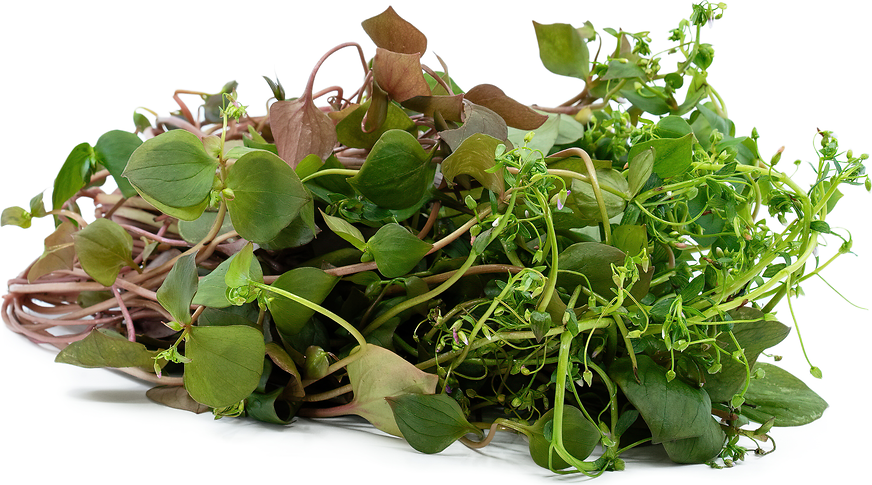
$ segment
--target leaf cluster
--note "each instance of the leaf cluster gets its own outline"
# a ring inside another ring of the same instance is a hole
[[[766,350],[784,340],[790,329],[774,311],[802,293],[801,284],[851,249],[851,237],[826,223],[845,186],[871,184],[861,157],[841,150],[831,132],[820,131],[814,183],[805,189],[777,168],[780,152],[766,161],[757,148],[758,134],[738,135],[722,98],[707,80],[715,49],[700,40],[701,26],[723,14],[724,4],[701,3],[670,34],[671,49],[652,54],[649,34],[565,24],[533,24],[543,65],[554,74],[578,78],[580,92],[557,108],[529,108],[489,83],[462,90],[442,59],[440,72],[421,63],[428,39],[391,8],[362,23],[377,50],[368,61],[357,43],[341,44],[319,61],[300,97],[289,99],[279,80],[265,78],[273,95],[267,116],[252,116],[236,102],[236,82],[226,83],[218,93],[176,92],[179,112],[152,123],[143,113],[134,114],[135,132],[112,131],[74,148],[57,175],[49,211],[39,194],[28,206],[4,209],[1,223],[28,228],[33,218],[54,216],[57,228],[45,239],[45,252],[10,289],[17,326],[38,340],[44,331],[21,323],[36,301],[53,305],[59,326],[90,319],[88,330],[70,335],[56,361],[86,367],[117,367],[157,384],[147,395],[179,409],[286,424],[296,416],[358,415],[424,453],[438,453],[457,441],[481,448],[500,430],[526,435],[534,464],[593,475],[624,467],[620,455],[639,445],[662,445],[675,463],[730,463],[745,456],[738,440],[767,441],[772,427],[802,425],[819,418],[828,404],[794,376],[766,361]],[[345,47],[359,50],[365,77],[357,91],[313,90],[317,69],[330,54]],[[92,198],[98,215],[89,223],[78,208],[80,198]],[[824,238],[841,241],[837,251],[824,261],[818,248]],[[195,117],[178,94],[195,94],[202,102]],[[675,70],[665,70],[664,56],[678,56]],[[118,189],[106,192],[99,187],[110,176]],[[599,444],[603,454],[588,459]]]

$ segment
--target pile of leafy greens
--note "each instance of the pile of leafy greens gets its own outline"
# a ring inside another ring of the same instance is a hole
[[[851,249],[851,238],[831,229],[826,220],[847,185],[871,185],[860,156],[841,151],[831,132],[819,131],[814,184],[804,189],[776,168],[781,152],[765,161],[757,149],[757,133],[738,137],[723,100],[706,78],[715,50],[700,40],[700,27],[723,14],[724,4],[702,3],[670,33],[671,50],[651,54],[649,33],[534,23],[542,63],[553,73],[579,79],[584,90],[558,107],[523,106],[492,84],[460,89],[441,60],[438,72],[421,63],[428,39],[390,8],[361,25],[378,48],[369,60],[357,43],[341,44],[323,56],[299,97],[289,97],[279,81],[265,78],[274,93],[267,116],[252,116],[237,102],[235,81],[215,93],[176,91],[179,111],[165,117],[134,113],[135,132],[111,131],[73,148],[56,178],[48,211],[40,193],[27,208],[4,209],[1,223],[29,227],[33,218],[53,217],[56,229],[45,240],[45,253],[10,283],[1,314],[11,330],[61,349],[56,361],[86,367],[115,367],[157,385],[146,393],[152,400],[181,409],[287,425],[297,416],[324,417],[355,414],[424,453],[437,453],[456,441],[482,448],[500,431],[526,435],[534,463],[558,472],[599,473],[624,467],[620,454],[640,445],[660,444],[675,462],[729,466],[751,450],[768,454],[771,427],[804,425],[820,417],[828,404],[801,381],[768,361],[765,351],[785,338],[790,329],[772,313],[777,304],[795,297],[798,286]],[[337,87],[315,92],[314,77],[323,59],[344,48],[360,51],[361,86],[351,93]],[[827,260],[817,253],[819,239],[843,241]],[[84,198],[93,201],[97,218],[87,222],[79,206]],[[180,97],[191,94],[203,102],[193,113]],[[670,72],[661,56],[679,58]],[[118,187],[103,191],[107,178]]]

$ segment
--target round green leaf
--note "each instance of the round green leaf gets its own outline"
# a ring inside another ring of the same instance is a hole
[[[393,278],[401,276],[408,272],[432,249],[432,245],[419,239],[399,224],[392,223],[382,226],[372,237],[367,244],[368,250],[373,256],[379,270],[386,278]]]
[[[243,238],[258,243],[267,243],[275,237],[298,216],[311,197],[292,168],[276,155],[266,151],[256,151],[245,154],[237,160],[228,172],[226,185],[232,192],[232,196],[227,198],[227,204],[234,228]]]
[[[321,304],[339,280],[336,276],[330,275],[317,268],[309,267],[298,267],[283,274],[273,282],[271,286],[284,290],[317,304]],[[267,301],[268,307],[280,333],[284,335],[294,335],[300,332],[315,312],[315,311],[300,304],[278,295],[270,295]]]
[[[89,276],[99,283],[107,287],[113,285],[121,268],[127,265],[135,266],[132,257],[133,240],[129,233],[116,223],[108,219],[100,218],[73,235],[75,249],[82,267]]]
[[[123,196],[128,198],[137,195],[136,191],[127,179],[121,176],[132,154],[143,142],[136,134],[120,130],[113,130],[101,135],[94,147],[94,151],[98,162],[106,168],[113,177]]]
[[[185,342],[185,357],[192,361],[185,366],[183,379],[185,387],[193,399],[201,403],[214,408],[226,407],[237,403],[249,396],[257,388],[263,369],[263,361],[265,353],[265,346],[261,332],[249,326],[211,326],[209,327],[193,327]]]
[[[171,130],[145,142],[133,152],[122,175],[127,178],[135,189],[147,200],[157,202],[156,207],[172,215],[191,221],[202,213],[202,208],[192,218],[193,208],[205,207],[214,182],[218,161],[206,153],[200,140],[193,134],[184,130]],[[176,213],[173,208],[181,209],[192,208]]]
[[[382,208],[391,209],[403,209],[420,202],[428,185],[432,183],[433,168],[429,166],[429,157],[414,136],[405,131],[396,129],[385,132],[373,147],[358,174],[348,180],[349,184],[362,195]]]

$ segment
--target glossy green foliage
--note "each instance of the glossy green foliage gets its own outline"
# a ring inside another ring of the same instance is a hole
[[[367,243],[367,251],[371,253],[378,267],[380,273],[387,278],[393,278],[401,276],[411,271],[432,248],[432,245],[417,238],[399,224],[391,223],[381,227]]]
[[[774,365],[761,362],[754,367],[754,371],[763,371],[763,377],[752,380],[749,388],[745,395],[746,405],[742,407],[742,414],[754,421],[764,423],[774,417],[774,426],[800,426],[812,422],[821,417],[829,404],[799,379],[788,372]]]
[[[99,138],[93,149],[98,163],[106,167],[114,179],[124,197],[132,197],[138,193],[122,174],[133,152],[141,145],[142,141],[136,134],[120,130],[113,130],[106,133]]]
[[[462,410],[455,400],[445,394],[417,394],[411,393],[386,398],[392,409],[394,418],[403,437],[415,449],[423,453],[438,453],[442,451],[461,437],[469,433],[481,435],[481,431],[468,422]]]
[[[330,275],[319,269],[308,267],[299,267],[282,274],[271,286],[284,290],[317,304],[323,303],[338,281],[337,277]],[[315,311],[289,299],[278,296],[267,299],[267,305],[280,333],[284,335],[294,335],[300,332],[304,326],[315,313]]]
[[[374,203],[386,209],[405,209],[419,202],[428,186],[432,184],[433,169],[430,167],[428,154],[423,150],[415,137],[403,130],[389,130],[383,134],[373,147],[358,174],[347,181],[355,190]]]
[[[600,442],[601,436],[600,430],[584,416],[580,409],[571,405],[564,405],[563,410],[563,444],[566,450],[577,460],[585,460],[594,450]],[[529,430],[529,450],[534,462],[541,467],[548,469],[563,470],[571,465],[564,460],[552,446],[555,409],[551,409],[540,417]]]
[[[172,316],[175,321],[182,324],[191,324],[191,302],[197,291],[198,281],[194,254],[190,254],[180,258],[174,265],[161,286],[156,293],[157,300]]]
[[[654,443],[663,443],[671,459],[678,463],[704,463],[716,457],[724,443],[724,434],[711,414],[711,402],[705,391],[693,388],[679,379],[668,380],[666,369],[658,365],[649,356],[637,355],[638,368],[634,371],[632,363],[628,358],[621,359],[612,364],[609,369],[609,374],[641,415],[651,432]]]

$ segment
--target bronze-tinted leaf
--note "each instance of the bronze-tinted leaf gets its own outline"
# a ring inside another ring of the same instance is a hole
[[[72,235],[77,228],[70,222],[65,220],[52,234],[45,238],[45,250],[43,254],[32,266],[27,274],[28,282],[32,282],[43,276],[56,270],[65,269],[72,269],[76,255]]]
[[[494,155],[496,147],[502,142],[488,135],[478,133],[467,137],[453,153],[442,162],[442,171],[446,180],[450,182],[459,174],[465,174],[474,178],[483,186],[495,193],[502,195],[505,189],[502,171],[488,172],[496,164]]]
[[[190,397],[186,389],[182,386],[158,386],[148,390],[145,395],[153,401],[167,406],[172,408],[189,411],[198,414],[206,412],[211,409],[207,406],[199,403]]]
[[[547,120],[547,116],[539,113],[507,96],[501,89],[496,86],[488,84],[482,84],[474,87],[466,93],[466,99],[472,102],[490,109],[500,115],[509,126],[524,130],[533,130],[539,127]]]
[[[464,100],[464,114],[463,125],[459,128],[450,130],[446,130],[439,133],[440,137],[447,142],[452,151],[456,150],[465,139],[474,134],[479,133],[488,135],[507,144],[508,131],[505,121],[497,114],[493,111],[483,106],[478,105],[467,100]]]
[[[443,119],[458,122],[462,122],[463,102],[464,94],[456,95],[424,96],[416,96],[402,102],[403,106],[428,116],[433,117],[436,112],[440,113]]]
[[[397,14],[392,7],[388,7],[383,13],[362,22],[363,29],[370,37],[377,47],[404,54],[425,53],[427,45],[427,40],[424,34]]]
[[[420,62],[421,54],[406,54],[394,52],[378,47],[373,62],[373,74],[375,82],[395,100],[400,103],[416,96],[427,96],[431,95],[429,87],[423,75]]]
[[[333,121],[315,105],[310,95],[306,95],[293,101],[280,101],[272,104],[269,111],[271,131],[275,140],[279,156],[293,168],[307,155],[314,154],[324,160],[331,154],[337,140]]]

